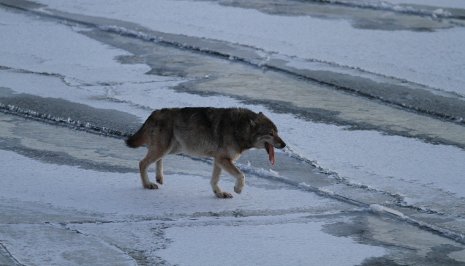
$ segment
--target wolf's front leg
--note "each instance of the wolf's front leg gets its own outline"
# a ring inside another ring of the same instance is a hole
[[[214,164],[213,165],[213,170],[211,182],[212,189],[215,195],[219,198],[232,198],[232,196],[231,194],[227,192],[223,192],[218,185],[221,173],[221,169],[220,167],[215,160]]]
[[[237,179],[235,185],[234,190],[237,194],[241,193],[245,184],[245,176],[233,163],[231,159],[225,158],[218,161],[219,166]]]

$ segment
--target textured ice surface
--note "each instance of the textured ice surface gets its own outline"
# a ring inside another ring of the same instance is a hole
[[[320,197],[299,188],[254,180],[241,195],[230,201],[218,201],[211,192],[208,173],[170,172],[163,188],[157,191],[142,190],[134,157],[134,172],[102,172],[70,166],[44,163],[3,150],[0,154],[1,165],[0,198],[12,206],[0,205],[25,225],[14,226],[15,221],[3,219],[0,230],[2,242],[15,257],[28,264],[45,264],[51,260],[63,265],[70,261],[87,263],[86,258],[97,260],[94,255],[100,252],[124,264],[144,261],[163,262],[160,253],[171,261],[189,264],[190,252],[176,258],[173,252],[188,247],[195,253],[209,248],[227,259],[224,264],[232,264],[233,255],[226,252],[236,243],[243,244],[247,235],[254,246],[266,242],[254,253],[239,244],[238,250],[257,262],[283,262],[276,252],[279,248],[277,239],[286,239],[291,262],[300,263],[300,259],[331,257],[338,247],[344,251],[361,250],[349,253],[347,261],[335,255],[334,264],[360,263],[366,258],[385,254],[384,249],[348,238],[338,238],[321,232],[324,223],[306,220],[305,213],[330,215],[352,209],[344,204]],[[95,107],[113,109],[133,114],[143,121],[153,108],[183,106],[237,106],[265,112],[278,126],[281,134],[295,153],[333,173],[349,183],[398,194],[409,203],[444,204],[461,213],[459,202],[443,201],[442,192],[457,198],[464,196],[462,180],[465,162],[463,150],[450,146],[429,144],[415,139],[384,135],[374,131],[356,131],[337,126],[304,121],[291,114],[274,113],[260,105],[247,105],[228,97],[191,95],[169,89],[185,80],[181,78],[144,75],[150,68],[142,64],[121,64],[117,56],[130,56],[128,52],[105,45],[78,33],[82,28],[47,21],[2,9],[0,15],[0,32],[7,37],[0,45],[0,85],[4,94],[22,93],[62,99]],[[445,86],[461,84],[463,55],[456,47],[462,41],[463,28],[428,32],[384,32],[355,30],[346,21],[329,21],[307,17],[290,17],[265,15],[256,11],[222,7],[212,3],[179,1],[159,1],[156,9],[147,2],[149,12],[135,15],[130,13],[142,2],[130,3],[116,2],[111,6],[95,2],[50,2],[55,7],[72,11],[131,20],[149,27],[155,25],[162,30],[249,44],[268,51],[305,58],[319,58],[353,66],[359,66],[413,80],[417,77],[429,85]],[[56,152],[48,156],[60,156],[60,152],[74,153],[79,159],[88,158],[117,163],[113,158],[93,150],[57,147],[31,138],[15,139],[15,129],[2,125],[2,145],[11,149],[24,146]],[[446,248],[438,249],[434,244],[445,242],[437,235],[433,243],[420,249],[422,257],[431,252],[443,259],[451,251]],[[238,226],[244,221],[232,218],[258,214],[258,222],[247,220],[245,227]],[[233,179],[226,175],[221,183],[225,191],[232,191]],[[396,245],[399,241],[384,232],[376,238]],[[213,262],[217,258],[213,255],[190,261],[194,264]],[[237,25],[256,24],[256,32],[243,32]],[[445,240],[458,260],[463,257],[460,249]],[[419,244],[416,231],[411,236],[411,253]],[[274,172],[252,168],[251,173],[275,176]],[[223,243],[221,238],[208,239],[220,234],[228,235],[232,243]],[[380,232],[391,226],[370,226],[370,232]],[[392,211],[380,205],[371,205],[382,214]],[[304,246],[323,249],[316,254],[308,253]],[[70,216],[64,223],[57,209]],[[368,228],[364,225],[353,230],[362,234]],[[399,43],[405,36],[405,46],[399,51]],[[79,243],[86,243],[87,249],[79,251]],[[300,234],[291,230],[292,226],[308,234]],[[451,39],[447,50],[441,41]],[[330,190],[322,190],[328,196],[337,195]],[[343,41],[349,44],[343,49],[337,44]],[[171,14],[171,8],[178,8],[178,14]],[[151,245],[152,237],[162,240]],[[240,12],[243,24],[235,19]],[[338,226],[344,227],[349,221],[339,222]],[[421,231],[428,239],[432,238],[428,232]],[[271,31],[270,23],[276,23],[277,27]],[[360,49],[367,52],[358,59]],[[11,145],[11,138],[18,142],[17,146]],[[202,245],[196,245],[195,239],[202,240]],[[127,230],[117,235],[127,223]],[[37,221],[30,221],[39,212]],[[268,258],[262,254],[273,252]],[[218,15],[231,20],[220,20]],[[104,148],[120,149],[110,145]],[[124,243],[131,243],[137,250]],[[149,245],[145,250],[141,243]]]
[[[218,96],[201,96],[178,92],[168,89],[186,80],[178,78],[144,75],[148,67],[141,64],[121,64],[113,58],[128,52],[103,45],[78,33],[66,26],[38,20],[30,17],[1,10],[1,18],[5,23],[0,27],[9,37],[2,44],[4,56],[0,57],[2,64],[28,71],[6,70],[0,71],[3,86],[9,88],[18,93],[26,93],[46,97],[55,97],[92,106],[98,108],[110,108],[134,114],[143,121],[153,109],[168,107],[188,106],[245,107],[264,112],[278,125],[281,134],[293,150],[304,157],[313,161],[323,168],[334,172],[353,183],[364,185],[404,196],[407,203],[430,202],[430,191],[444,191],[455,194],[459,197],[465,196],[462,184],[465,164],[465,155],[463,150],[449,146],[427,144],[417,140],[394,136],[386,136],[374,131],[348,131],[341,127],[304,121],[289,114],[275,114],[260,106],[245,105],[230,98]],[[170,3],[162,1],[160,5],[180,5],[181,11],[192,5],[207,5],[214,9],[218,7],[206,3],[176,2]],[[238,10],[223,7],[221,12],[235,12]],[[15,56],[21,54],[23,59],[15,61]],[[30,40],[28,46],[22,41],[26,38]],[[108,79],[118,82],[107,84]],[[57,34],[60,41],[50,35]],[[54,75],[42,75],[43,71]],[[243,16],[252,11],[245,10]],[[73,49],[80,54],[70,53]],[[108,8],[118,9],[116,5]],[[45,49],[52,46],[56,49]],[[87,53],[87,48],[93,52]]]
[[[322,233],[322,224],[317,222],[312,223],[298,223],[271,225],[215,226],[182,227],[167,230],[166,237],[171,239],[175,242],[168,248],[162,251],[161,255],[176,264],[183,265],[296,265],[306,265],[310,262],[316,265],[358,265],[366,258],[366,254],[373,256],[382,256],[384,252],[382,248],[357,244],[350,238],[339,238]],[[287,243],[284,248],[283,242]]]
[[[149,244],[139,249],[149,257],[151,249],[161,248],[151,236],[154,225],[141,223],[139,228],[137,221],[171,219],[206,215],[214,210],[218,216],[255,211],[264,215],[278,215],[268,220],[274,224],[285,222],[296,217],[278,216],[286,213],[320,211],[326,212],[327,208],[345,205],[306,192],[293,189],[276,189],[247,186],[243,193],[232,200],[217,200],[211,191],[208,179],[197,176],[174,174],[167,176],[165,185],[157,191],[142,189],[137,173],[122,174],[99,172],[68,166],[46,164],[6,151],[0,151],[0,161],[2,165],[1,199],[17,206],[19,202],[35,202],[29,208],[39,203],[53,209],[72,210],[75,214],[70,214],[68,224],[60,223],[37,223],[43,218],[37,215],[36,220],[25,220],[24,211],[9,211],[8,215],[22,219],[0,225],[1,240],[17,260],[28,265],[47,264],[70,264],[135,265],[135,260],[114,243],[136,235]],[[343,239],[323,233],[320,223],[310,223],[245,226],[207,226],[208,222],[196,228],[180,226],[163,232],[168,240],[164,245],[171,243],[170,248],[155,255],[173,263],[184,265],[199,265],[214,264],[219,256],[223,265],[235,265],[242,261],[257,264],[279,265],[286,260],[291,260],[292,264],[304,264],[309,261],[321,262],[331,257],[331,263],[349,265],[363,261],[367,257],[385,255],[384,249],[361,244],[349,239]],[[117,241],[91,235],[102,235],[103,230],[92,231],[99,224],[92,215],[104,223],[118,223],[117,227],[137,217],[130,225],[130,231],[123,234],[116,232],[112,234],[113,239],[120,234]],[[223,188],[232,188],[233,182],[224,177]],[[340,257],[342,250],[357,249],[356,253],[352,252]],[[88,220],[83,220],[79,213],[88,213]],[[74,226],[83,232],[72,229],[73,219],[78,224]],[[263,256],[271,251],[274,256]],[[46,220],[49,214],[41,213]],[[27,223],[17,225],[22,220]]]
[[[129,3],[125,1],[115,1],[110,5],[89,0],[73,1],[58,1],[40,0],[38,1],[58,10],[88,15],[104,17],[134,22],[158,31],[215,39],[257,47],[266,51],[306,59],[316,59],[348,66],[361,68],[373,72],[404,79],[448,91],[453,91],[465,95],[463,87],[465,72],[465,53],[463,47],[465,36],[465,29],[461,27],[433,32],[387,31],[356,29],[352,27],[348,21],[338,20],[329,20],[311,17],[294,17],[269,15],[253,10],[220,6],[214,3],[191,1],[164,1],[148,2],[140,0]]]

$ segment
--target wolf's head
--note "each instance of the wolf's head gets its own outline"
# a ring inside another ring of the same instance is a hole
[[[263,148],[268,152],[270,162],[273,164],[275,163],[274,148],[282,149],[287,145],[281,138],[278,134],[278,131],[276,126],[270,119],[260,112],[251,122],[252,129],[254,133],[254,139],[253,146],[256,148]]]

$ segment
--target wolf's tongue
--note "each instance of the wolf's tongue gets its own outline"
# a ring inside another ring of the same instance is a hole
[[[266,143],[266,149],[268,153],[269,157],[269,160],[273,166],[275,163],[275,158],[274,147],[270,144]]]

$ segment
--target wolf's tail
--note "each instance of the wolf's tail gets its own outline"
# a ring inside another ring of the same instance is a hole
[[[139,129],[136,133],[129,137],[125,140],[126,145],[131,148],[136,148],[140,147],[144,145],[146,140],[145,135],[146,127],[148,119]]]

